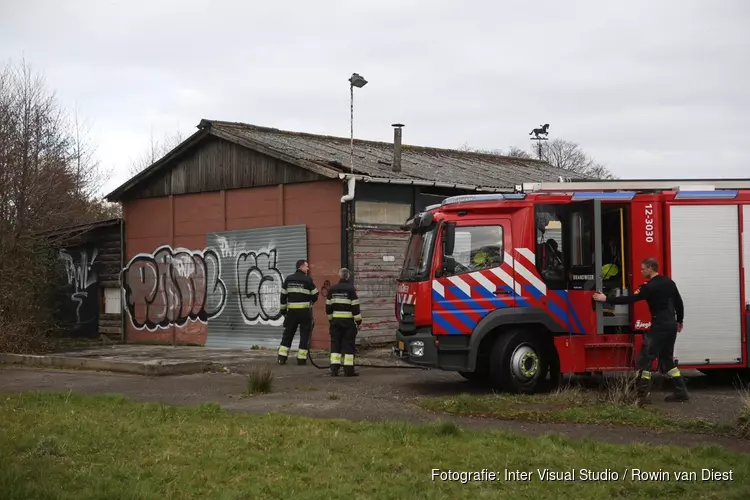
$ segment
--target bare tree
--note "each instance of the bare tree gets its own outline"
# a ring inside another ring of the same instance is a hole
[[[132,161],[129,171],[130,175],[134,176],[148,167],[160,159],[181,143],[185,138],[179,130],[172,135],[166,134],[162,141],[155,140],[152,129],[150,136],[150,140],[148,146],[141,155]]]
[[[510,157],[526,159],[532,159],[531,155],[522,149],[514,146],[509,147],[507,150],[497,149],[491,149],[473,148],[467,143],[465,143],[459,147],[459,151],[474,152],[476,153]]]
[[[94,150],[86,139],[85,130],[77,115],[72,120],[59,104],[54,94],[47,89],[43,78],[34,72],[26,62],[17,65],[9,64],[0,72],[0,284],[0,350],[30,351],[41,347],[54,323],[56,287],[52,286],[60,269],[54,259],[53,250],[39,234],[45,231],[96,220],[100,210],[89,196],[97,190],[97,180],[107,177],[102,175],[94,158]]]
[[[526,159],[530,159],[533,157],[529,153],[522,149],[515,146],[511,146],[506,150],[505,155],[511,157]]]
[[[615,179],[616,177],[609,169],[589,156],[578,144],[564,139],[557,138],[552,140],[542,142],[542,155],[540,159],[553,166],[582,177],[589,177],[597,179]],[[532,155],[521,148],[512,145],[507,150],[497,149],[481,149],[473,148],[466,143],[458,149],[463,151],[497,155],[525,159],[535,159]]]
[[[572,141],[557,138],[552,140],[543,142],[541,151],[542,155],[541,159],[551,165],[562,169],[574,174],[599,179],[615,179],[616,177],[613,173],[602,164],[595,160],[582,150],[580,146]]]

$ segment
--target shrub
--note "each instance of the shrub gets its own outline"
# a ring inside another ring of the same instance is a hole
[[[247,392],[250,394],[261,394],[271,392],[273,377],[273,372],[270,367],[262,365],[257,365],[252,368],[248,377],[248,383]]]

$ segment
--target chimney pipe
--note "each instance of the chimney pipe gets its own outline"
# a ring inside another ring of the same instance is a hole
[[[401,172],[401,158],[402,136],[402,130],[403,124],[398,123],[392,125],[394,128],[394,147],[392,169],[393,172]]]

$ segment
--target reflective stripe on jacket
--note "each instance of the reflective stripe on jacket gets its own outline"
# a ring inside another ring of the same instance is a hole
[[[319,292],[312,279],[301,271],[298,270],[286,278],[282,286],[280,300],[281,311],[286,312],[287,310],[308,309],[318,300]]]
[[[342,280],[330,288],[327,295],[326,306],[326,313],[329,320],[340,319],[352,319],[358,324],[362,322],[359,300],[355,287],[346,281]]]

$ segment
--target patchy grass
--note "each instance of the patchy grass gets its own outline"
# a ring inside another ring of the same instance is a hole
[[[263,394],[271,392],[273,379],[273,371],[269,366],[261,365],[256,365],[251,368],[248,377],[248,382],[246,391],[248,395]]]
[[[319,420],[277,415],[252,415],[223,411],[215,403],[195,408],[179,408],[158,404],[133,403],[116,396],[86,397],[74,394],[28,394],[0,395],[0,490],[6,499],[151,499],[232,499],[289,498],[312,499],[393,498],[470,499],[493,498],[576,499],[629,498],[734,499],[749,498],[750,456],[731,453],[714,446],[688,449],[647,445],[612,445],[588,440],[575,441],[553,434],[535,438],[503,431],[463,430],[450,421],[423,425]],[[500,473],[498,481],[442,481],[431,474],[436,473],[482,471]],[[581,469],[618,472],[624,480],[580,481]],[[542,481],[536,470],[576,471],[577,481]],[[631,476],[633,466],[643,471],[667,471],[670,480],[638,481]],[[732,473],[732,481],[700,481],[703,468]],[[504,480],[505,470],[533,472],[529,481]],[[677,481],[671,474],[680,471],[697,472],[697,481]]]
[[[719,435],[743,437],[739,429],[728,424],[696,419],[677,419],[652,406],[639,407],[636,403],[636,394],[633,385],[624,378],[614,378],[605,383],[601,391],[587,391],[577,387],[566,387],[550,394],[524,395],[497,394],[479,396],[466,394],[451,396],[418,398],[417,404],[430,411],[469,416],[548,423],[613,424],[667,431],[685,431]]]
[[[315,391],[319,390],[319,388],[314,386],[300,386],[302,387],[298,387],[297,390],[302,391],[308,392]]]
[[[739,436],[746,439],[750,439],[750,391],[745,388],[740,389],[741,397],[741,402],[740,413],[736,421],[736,429]]]
[[[629,406],[636,406],[638,400],[635,379],[635,375],[624,375],[626,376],[606,377],[603,382],[602,390],[596,393],[596,400],[600,403]],[[576,390],[581,391],[579,387],[567,387],[562,390]]]

